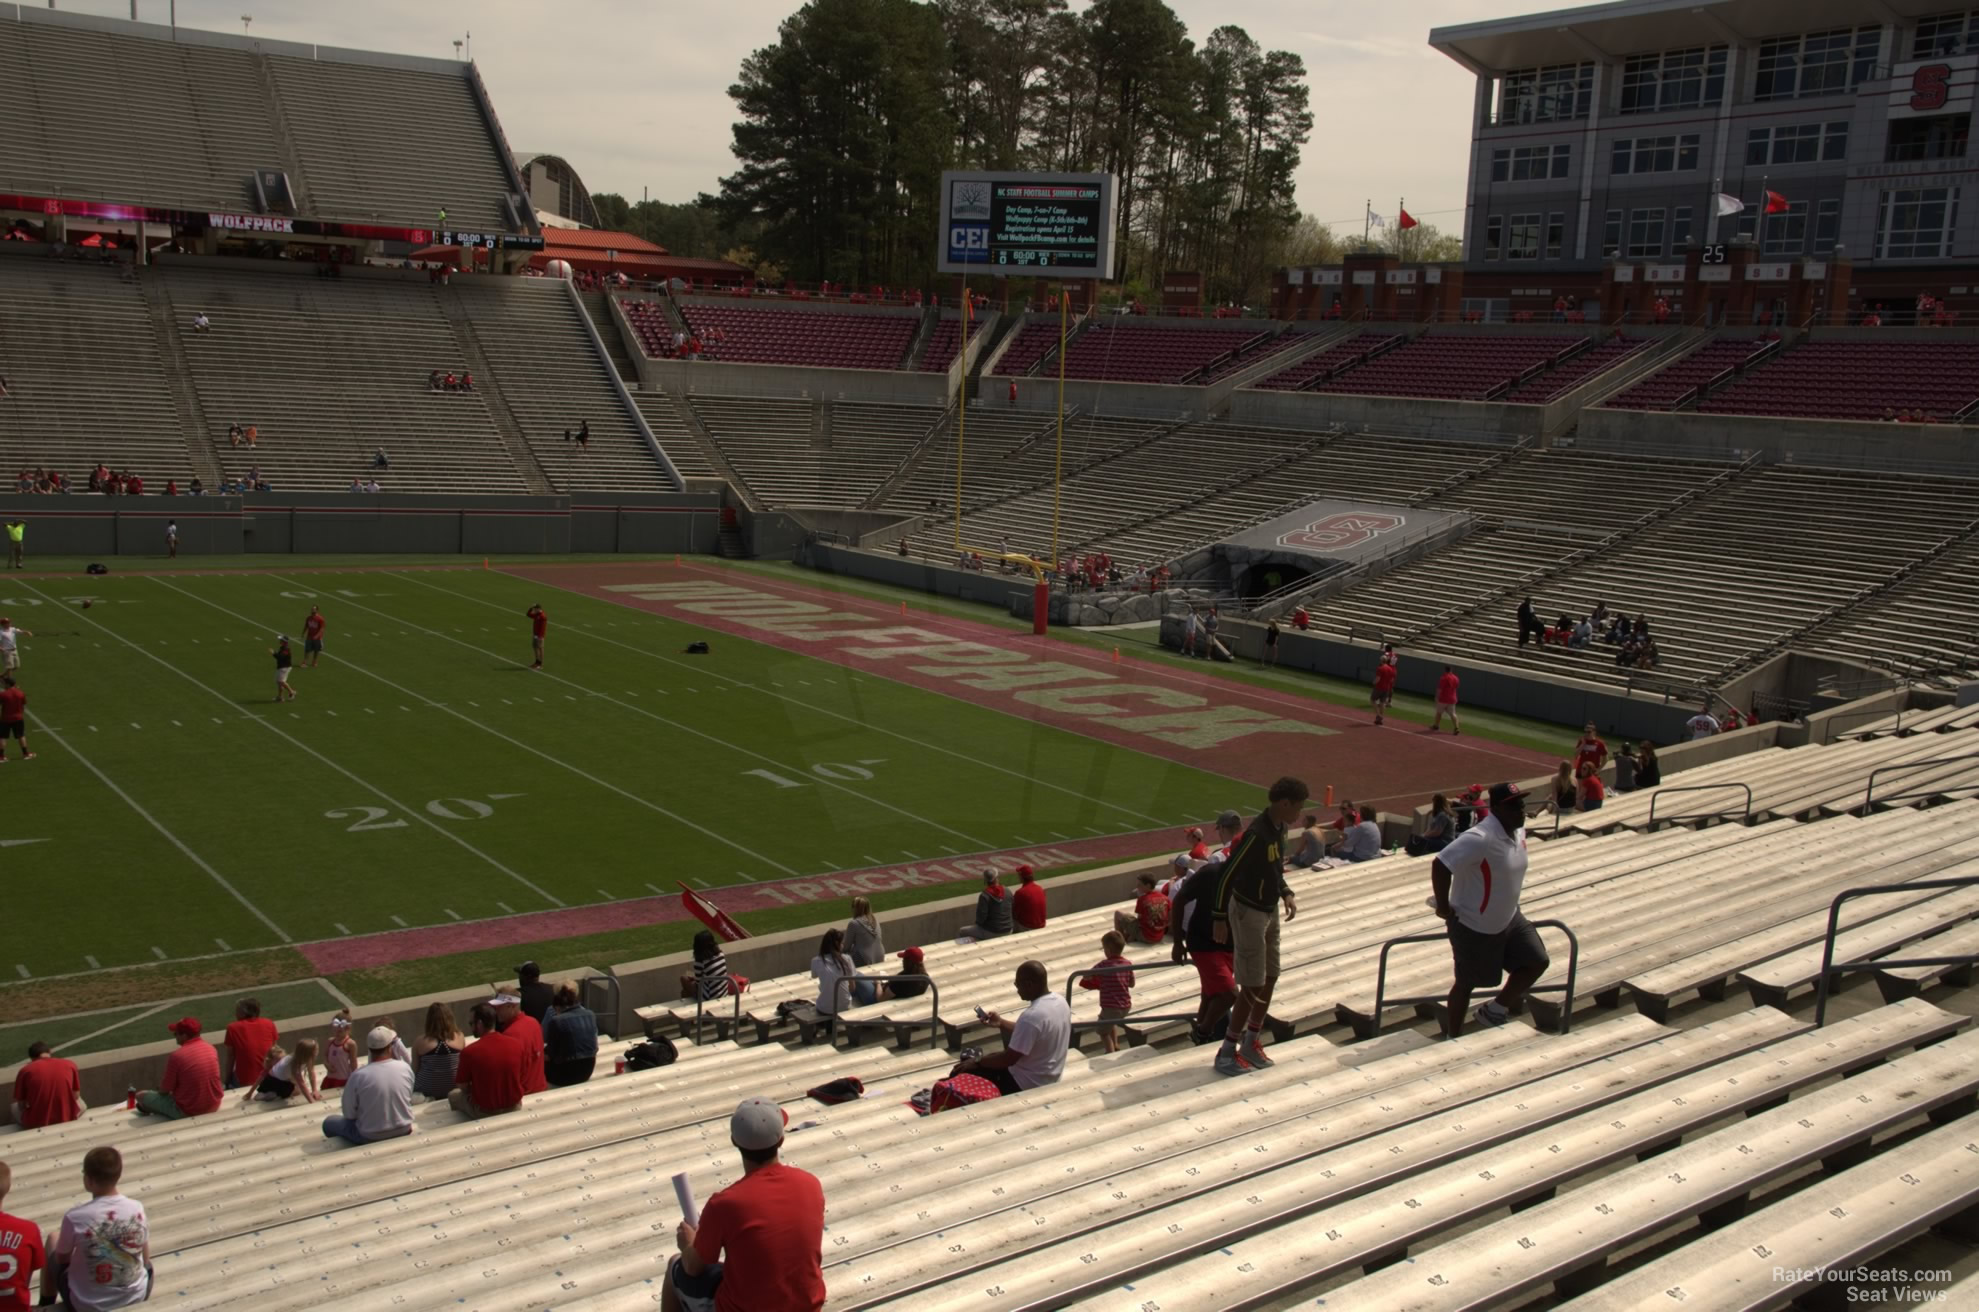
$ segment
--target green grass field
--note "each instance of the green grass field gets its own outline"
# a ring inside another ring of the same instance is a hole
[[[22,643],[33,762],[8,761],[2,850],[16,875],[11,921],[0,972],[26,979],[647,896],[682,879],[704,888],[1165,827],[1228,804],[1233,784],[1218,776],[752,643],[725,642],[719,678],[676,654],[692,634],[662,619],[565,593],[543,597],[555,618],[549,671],[529,672],[524,608],[544,590],[498,572],[258,572],[235,575],[9,580],[0,606],[35,637]],[[311,603],[332,621],[323,666],[294,673],[297,701],[276,705],[270,648],[277,632],[295,640]]]

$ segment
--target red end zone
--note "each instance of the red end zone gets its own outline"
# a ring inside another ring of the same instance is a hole
[[[899,604],[854,597],[713,566],[640,563],[507,568],[512,575],[767,644],[1257,785],[1291,773],[1319,794],[1331,785],[1339,796],[1394,807],[1424,801],[1433,792],[1545,772],[1549,757],[1498,743],[1426,734],[1420,727],[1372,724],[1371,716],[1129,656],[1119,660],[1086,647],[940,615],[902,613]]]

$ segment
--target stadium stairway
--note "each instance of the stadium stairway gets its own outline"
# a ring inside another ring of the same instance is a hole
[[[528,443],[521,421],[510,404],[500,379],[481,347],[479,336],[459,300],[435,289],[436,305],[452,326],[455,340],[468,369],[479,378],[489,379],[488,402],[490,413],[509,459],[531,493],[547,496],[556,490]]]
[[[618,317],[612,311],[610,293],[602,288],[576,289],[579,299],[605,347],[609,358],[620,379],[630,387],[638,386],[639,377],[635,363],[625,341]]]

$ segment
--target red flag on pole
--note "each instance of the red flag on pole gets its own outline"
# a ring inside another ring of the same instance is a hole
[[[1403,207],[1399,212],[1398,229],[1405,231],[1418,226],[1418,222]]]
[[[688,911],[725,941],[736,941],[750,937],[749,933],[729,916],[711,902],[699,896],[682,881],[678,881],[681,887],[683,904]]]
[[[1783,195],[1775,191],[1767,190],[1765,194],[1765,200],[1764,213],[1771,214],[1786,213],[1789,209],[1789,203]]]

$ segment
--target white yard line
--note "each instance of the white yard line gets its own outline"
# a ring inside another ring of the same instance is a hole
[[[403,803],[265,717],[251,716],[255,722],[391,806],[466,850],[542,897],[552,905],[562,907],[564,903],[466,840],[442,827],[421,811]],[[143,646],[102,625],[91,616],[79,613],[78,618],[92,625],[216,699],[233,706],[231,698]],[[277,932],[285,943],[293,940],[193,854],[161,825],[126,796],[126,800],[178,846]],[[23,579],[23,587],[48,600],[50,596]],[[167,583],[163,585],[190,597],[194,595]],[[100,777],[115,790],[115,785],[98,771]]]
[[[50,728],[40,716],[30,712],[39,736],[44,735],[69,754],[221,888],[276,935],[283,944],[293,942],[292,937],[227,879],[71,743]],[[23,586],[31,590],[37,590],[23,580]]]
[[[835,719],[914,745],[927,751],[963,760],[969,764],[1021,780],[1027,785],[1059,793],[1099,807],[1160,825],[1160,818],[1035,777],[1021,770],[1014,769],[902,732],[871,724],[855,716],[831,710],[804,698],[772,691],[770,686],[708,670],[706,666],[679,661],[641,646],[591,633],[583,635],[664,663],[709,674],[726,683],[748,688],[765,696],[802,707],[808,711]],[[447,595],[501,609],[500,604],[405,576],[410,581]],[[548,586],[589,601],[610,605],[617,603],[553,584]],[[1007,716],[1013,713],[984,705],[984,710]],[[913,684],[898,684],[925,692],[933,691]],[[653,618],[665,622],[665,617],[655,614]]]
[[[138,1013],[96,1030],[69,1040],[53,1047],[53,1052],[57,1054],[69,1049],[148,1018],[174,1005],[180,1000],[172,999],[155,1005]]]
[[[590,688],[574,680],[543,670],[538,673],[559,683],[739,754],[782,770],[810,773],[783,760],[754,750],[736,741],[712,734]],[[816,777],[817,786],[834,790],[866,804],[885,810],[912,822],[937,828],[979,847],[987,846],[981,839],[929,817],[829,779]],[[415,629],[487,656],[501,658],[499,653],[415,624]],[[800,873],[774,862],[766,862],[793,875]],[[374,610],[358,602],[347,602],[361,610]],[[755,860],[766,860],[757,854],[749,853]]]
[[[772,861],[679,814],[640,797],[571,763],[506,734],[477,718],[469,716],[346,659],[340,662],[342,667],[378,681],[402,694],[419,700],[522,750],[569,771],[638,805],[645,807],[740,851],[754,860],[762,861],[795,876],[800,872]],[[224,613],[247,622],[249,618],[160,578],[154,578],[162,585]],[[558,906],[566,905],[518,874],[512,876]],[[273,580],[293,586],[294,580],[271,576]],[[430,826],[437,827],[421,813],[418,818]],[[401,808],[413,815],[411,808]]]

